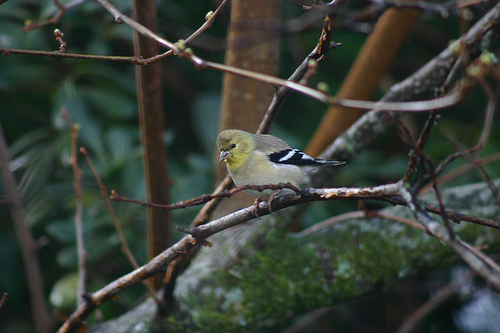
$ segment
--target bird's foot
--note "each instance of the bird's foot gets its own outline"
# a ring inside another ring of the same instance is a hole
[[[260,217],[258,213],[259,208],[259,204],[264,200],[260,197],[257,197],[253,205],[252,214],[258,218],[260,219]],[[268,209],[271,214],[273,213],[272,208],[272,202],[279,192],[280,191],[275,191],[277,192],[273,192],[269,197],[266,205]]]
[[[267,201],[267,207],[269,211],[272,214],[273,213],[272,208],[272,202],[279,192],[280,191],[275,191],[277,192],[273,192],[269,197]]]
[[[257,197],[259,198],[256,198],[254,203],[253,205],[252,214],[256,217],[260,219],[260,217],[258,213],[259,205],[263,200],[261,197]]]

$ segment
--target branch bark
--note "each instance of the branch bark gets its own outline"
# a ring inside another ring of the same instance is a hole
[[[183,312],[177,313],[179,325],[195,325],[216,330],[219,324],[227,330],[258,330],[282,327],[288,319],[309,310],[361,295],[397,279],[415,274],[422,268],[428,269],[441,264],[444,257],[453,257],[453,251],[439,240],[408,224],[397,223],[393,220],[376,217],[369,220],[362,218],[353,218],[309,232],[288,235],[284,226],[289,222],[276,216],[272,219],[263,219],[237,226],[241,222],[253,218],[251,211],[253,207],[249,207],[197,228],[192,233],[197,237],[208,237],[213,247],[202,249],[191,265],[178,279],[175,295]],[[302,201],[315,200],[378,197],[383,200],[397,193],[403,188],[400,183],[371,188],[351,189],[312,189],[301,196],[278,197],[272,208],[279,209]],[[470,206],[473,197],[476,205],[484,208],[484,218],[493,218],[500,213],[500,208],[492,197],[484,194],[489,192],[488,184],[483,183],[449,189],[443,192],[443,200],[449,208],[464,213],[474,214],[475,208]],[[96,303],[112,297],[123,284],[129,285],[133,275],[146,274],[154,266],[159,267],[193,245],[193,237],[189,235],[175,245],[175,251],[167,250],[152,262],[116,281],[91,296]],[[92,328],[92,332],[112,332],[129,324],[149,326],[153,318],[152,301],[147,301],[141,306],[117,319]],[[463,223],[456,226],[457,235],[464,238],[473,236],[483,241],[480,245],[493,245],[500,232],[477,225]],[[407,207],[399,206],[383,210],[383,215],[411,219],[412,215]],[[259,214],[264,215],[268,213],[266,203],[260,203]],[[420,199],[434,202],[430,195]],[[223,233],[213,234],[228,228]]]
[[[163,139],[164,129],[164,119],[163,90],[161,61],[147,66],[136,66],[139,114],[142,143],[144,150],[144,155],[143,159],[146,178],[148,201],[169,203],[169,183],[167,154]],[[170,245],[170,219],[168,211],[147,209],[148,216],[147,223],[148,257],[150,261]],[[145,1],[133,0],[135,20],[153,31],[157,31],[157,13],[155,1],[149,0]],[[158,43],[137,33],[135,33],[135,55],[148,58],[157,55],[159,51]],[[159,289],[162,284],[162,277],[159,275],[152,279],[152,283],[155,289]]]

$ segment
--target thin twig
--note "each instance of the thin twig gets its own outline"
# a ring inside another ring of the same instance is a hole
[[[111,195],[111,199],[117,201],[122,201],[140,205],[144,207],[148,207],[162,209],[167,211],[186,208],[193,206],[201,205],[218,198],[230,197],[238,192],[249,190],[257,191],[261,192],[268,189],[275,191],[283,189],[290,189],[298,193],[301,190],[290,183],[281,184],[255,185],[245,185],[230,189],[226,189],[221,192],[212,194],[205,194],[188,200],[170,204],[161,204],[139,201],[122,197],[112,190]]]
[[[485,116],[482,133],[478,141],[478,145],[485,146],[489,136],[493,122],[493,117],[495,109],[497,96],[496,98],[494,91],[488,83],[487,83],[483,76],[478,77],[478,81],[484,90],[487,96],[487,100],[488,100],[486,109]],[[475,153],[474,157],[477,158],[479,151]]]
[[[491,190],[493,196],[500,206],[500,193],[499,189],[495,185],[491,177],[488,172],[481,163],[478,163],[476,159],[470,154],[466,155],[463,157],[479,171],[486,181]],[[447,131],[447,137],[454,146],[458,149],[463,149],[463,144],[451,133]]]
[[[60,58],[68,58],[84,60],[101,60],[119,62],[126,62],[139,65],[152,61],[149,59],[141,59],[137,57],[115,56],[88,55],[83,54],[63,53],[59,51],[44,51],[30,50],[10,48],[6,48],[0,47],[0,52],[4,56],[8,56],[14,54],[25,55],[42,56]]]
[[[446,108],[454,105],[461,101],[466,91],[471,86],[463,84],[465,85],[457,85],[457,89],[441,97],[428,100],[402,102],[404,101],[394,102],[376,101],[378,102],[346,99],[330,100],[330,104],[346,107],[368,110],[375,109],[382,109],[386,111],[403,112],[428,112],[429,110]],[[319,98],[316,98],[320,101],[323,101]],[[297,91],[301,91],[298,88]]]
[[[441,193],[437,184],[436,173],[435,175],[434,169],[435,169],[433,165],[434,164],[429,161],[428,162],[429,168],[429,172],[431,179],[433,188],[436,198],[438,202],[439,208],[441,212],[444,212],[445,210],[444,204],[442,198]],[[452,226],[446,214],[442,214],[441,216],[451,238],[455,238],[455,234]]]
[[[114,226],[117,233],[120,239],[121,245],[121,250],[125,255],[133,267],[135,269],[139,268],[139,265],[131,250],[119,224],[113,207],[111,203],[108,191],[101,179],[90,157],[90,156],[85,148],[80,148],[80,152],[85,158],[90,168],[94,178],[98,185],[100,190],[101,195],[106,203],[106,207],[109,213]],[[157,297],[156,293],[149,280],[144,280],[143,283],[148,290],[149,294],[154,299],[157,304],[161,304],[161,300]]]
[[[0,47],[0,52],[5,56],[13,54],[19,54],[40,56],[55,57],[68,58],[84,60],[93,60],[127,62],[137,65],[147,65],[158,61],[164,58],[175,54],[171,49],[159,55],[148,58],[117,56],[84,55],[83,54],[65,53],[58,51],[40,51],[6,48]],[[184,43],[189,43],[210,27],[228,0],[223,0],[214,12],[207,16],[207,18],[203,25],[199,28],[191,35],[184,40]],[[54,18],[48,21],[36,24],[27,25],[24,29],[30,30],[51,23],[55,23]],[[74,2],[65,6],[65,12],[60,11],[56,16],[60,15],[57,20],[71,7],[72,7],[85,0],[75,0]]]
[[[423,207],[427,212],[441,216],[444,215],[449,219],[457,223],[462,222],[460,221],[468,222],[497,229],[500,229],[500,221],[496,221],[494,220],[471,215],[457,212],[447,209],[443,211],[439,208],[427,202],[422,202]],[[407,203],[400,197],[390,197],[385,200],[393,205],[398,205],[407,206]]]
[[[450,236],[447,230],[441,226],[438,222],[431,218],[427,212],[422,207],[416,196],[405,187],[401,186],[399,190],[400,195],[407,203],[410,210],[418,221],[424,225],[429,234],[439,239],[449,246],[470,268],[489,284],[489,286],[495,290],[500,291],[500,270],[497,266],[493,266],[481,256],[478,256],[476,252],[471,250],[469,246],[464,242]]]
[[[438,178],[437,181],[439,185],[446,183],[453,180],[475,168],[476,167],[470,164],[466,164],[461,166],[450,172]],[[497,153],[490,156],[477,160],[477,163],[484,165],[500,161],[500,153]],[[432,185],[429,184],[421,188],[419,192],[419,196],[425,193],[429,190]],[[449,156],[463,156],[462,151]],[[443,171],[438,169],[441,167],[439,166],[435,169],[441,171],[437,173],[439,174]]]
[[[435,167],[434,172],[436,176],[440,175],[443,172],[444,168],[457,159],[466,155],[480,151],[483,147],[481,145],[477,145],[477,146],[461,151],[449,155],[443,160]]]
[[[78,149],[77,151],[79,126],[71,122],[67,109],[63,105],[61,112],[66,121],[69,130],[71,135],[71,139],[72,155],[70,164],[71,164],[74,177],[74,187],[76,198],[76,210],[74,218],[77,245],[78,263],[78,274],[77,297],[77,306],[80,306],[84,302],[80,295],[83,295],[86,289],[86,263],[87,253],[85,249],[82,222],[82,187],[81,183],[82,177],[82,171],[78,165]]]
[[[417,141],[412,145],[414,146],[413,150],[410,154],[410,158],[408,164],[407,169],[403,177],[403,182],[408,183],[416,171],[417,166],[422,159],[423,153],[423,147],[425,144],[432,128],[434,127],[434,123],[438,115],[437,112],[434,110],[430,112],[430,113]],[[402,127],[402,124],[399,125]]]
[[[48,20],[36,23],[28,23],[23,27],[23,31],[27,32],[31,30],[45,26],[51,24],[56,24],[68,10],[84,2],[86,0],[75,0],[72,2],[65,5],[60,4],[57,0],[54,0],[54,4],[58,9],[58,10],[54,16]]]
[[[104,0],[95,0],[110,13],[112,14],[114,18],[117,23],[123,23],[127,25],[137,32],[145,37],[152,39],[158,42],[160,45],[172,50],[175,54],[181,54],[182,52],[178,45],[169,41],[154,33],[154,32],[135,21],[121,12],[114,6],[108,1]]]
[[[356,211],[339,215],[326,220],[316,224],[310,227],[299,232],[298,235],[305,236],[323,229],[328,228],[334,225],[344,221],[353,219],[357,218],[361,219],[366,217],[365,211]],[[412,220],[403,217],[382,212],[378,211],[369,211],[370,217],[378,217],[389,220],[393,220],[420,230],[425,231],[425,228],[420,224]]]
[[[207,14],[205,23],[199,28],[191,35],[187,38],[185,39],[185,43],[189,43],[190,42],[200,35],[201,33],[210,28],[213,23],[218,15],[229,0],[223,0],[219,5],[215,11],[216,12],[211,12]],[[173,54],[173,51],[169,51],[166,53],[170,53]]]
[[[332,2],[327,6],[328,14],[324,20],[323,29],[315,50],[313,52],[319,56],[318,60],[322,58],[329,51],[331,47],[331,37],[333,30],[334,26],[333,24],[335,19],[338,14],[339,9],[345,4],[347,0],[337,0]]]

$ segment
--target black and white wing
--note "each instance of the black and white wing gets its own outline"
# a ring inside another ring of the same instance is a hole
[[[277,152],[269,154],[268,156],[271,162],[278,164],[288,164],[300,166],[308,166],[331,165],[340,165],[346,162],[335,161],[331,161],[319,159],[315,159],[306,154],[299,150],[294,148],[290,148]]]

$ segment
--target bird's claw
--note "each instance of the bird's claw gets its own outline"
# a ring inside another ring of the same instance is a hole
[[[264,200],[260,197],[257,197],[253,205],[252,214],[258,218],[260,219],[260,217],[258,213],[260,201],[261,202]],[[266,205],[268,209],[271,214],[273,213],[272,208],[272,202],[276,196],[279,192],[280,191],[275,191],[277,192],[273,192],[269,197]]]
[[[257,197],[259,198],[256,198],[254,203],[253,206],[252,213],[255,217],[260,219],[260,217],[258,213],[259,206],[260,202],[262,202],[263,201],[261,197]]]
[[[267,201],[267,207],[268,209],[271,214],[273,213],[272,208],[272,202],[276,196],[279,192],[280,191],[275,191],[277,192],[273,192],[269,197]]]

